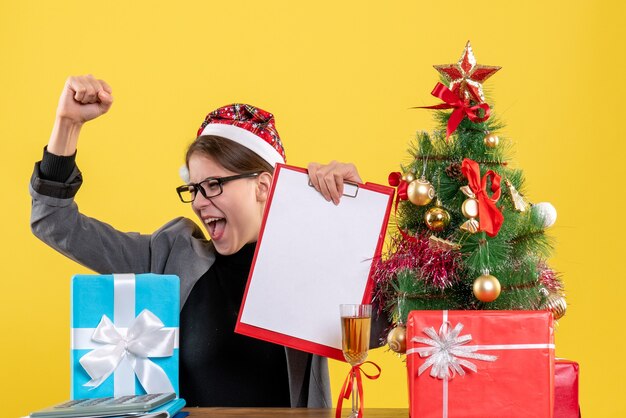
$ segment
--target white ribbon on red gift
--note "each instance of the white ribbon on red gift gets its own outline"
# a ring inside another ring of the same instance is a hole
[[[555,345],[550,343],[542,344],[514,344],[492,345],[465,345],[472,340],[471,334],[459,336],[464,324],[459,323],[450,331],[448,317],[448,310],[443,310],[442,315],[442,324],[438,334],[432,326],[421,330],[431,338],[413,337],[411,341],[427,345],[429,347],[418,347],[407,350],[406,355],[417,354],[428,359],[418,368],[418,376],[432,366],[430,376],[441,379],[443,383],[443,395],[442,418],[448,418],[448,381],[457,375],[465,375],[464,367],[477,373],[477,366],[464,358],[493,362],[497,360],[497,356],[476,353],[480,350],[508,350],[531,349],[554,349]]]
[[[452,379],[457,373],[462,376],[465,375],[464,367],[475,372],[478,370],[475,364],[463,358],[468,358],[492,362],[496,360],[497,356],[476,353],[477,349],[476,346],[465,346],[472,338],[470,333],[459,337],[460,332],[463,328],[463,324],[459,323],[450,331],[449,322],[443,321],[438,334],[433,327],[425,328],[422,331],[431,338],[415,337],[410,340],[413,342],[417,342],[430,346],[422,348],[415,348],[409,351],[418,353],[422,358],[429,357],[418,369],[418,375],[420,375],[432,365],[430,376],[442,379]]]
[[[178,333],[176,328],[166,328],[160,319],[146,308],[135,319],[135,274],[130,274],[114,275],[114,311],[115,325],[105,314],[95,329],[75,328],[72,335],[72,349],[94,348],[78,360],[92,379],[83,386],[93,388],[100,386],[114,372],[114,396],[135,395],[134,375],[136,375],[146,393],[176,392],[164,370],[148,358],[151,357],[171,357],[174,349],[178,347]]]

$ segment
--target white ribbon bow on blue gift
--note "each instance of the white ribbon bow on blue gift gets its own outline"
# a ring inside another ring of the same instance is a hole
[[[83,386],[95,388],[102,384],[116,369],[122,360],[126,358],[147,394],[154,393],[175,392],[173,387],[167,375],[163,369],[148,358],[151,357],[168,357],[173,355],[175,340],[175,329],[164,329],[164,325],[156,315],[145,309],[134,319],[126,332],[117,328],[107,316],[103,315],[91,338],[94,342],[106,344],[89,352],[80,359],[80,363],[92,379]]]

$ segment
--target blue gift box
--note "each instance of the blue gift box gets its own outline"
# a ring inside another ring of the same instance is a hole
[[[157,391],[164,392],[172,390],[178,394],[179,359],[178,340],[179,314],[179,277],[171,275],[139,274],[117,275],[76,275],[71,280],[71,398],[76,399],[151,393]]]

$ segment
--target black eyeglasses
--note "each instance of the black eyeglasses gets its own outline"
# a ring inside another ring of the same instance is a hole
[[[252,173],[248,173],[224,177],[211,177],[204,180],[199,183],[191,183],[177,187],[176,190],[182,202],[186,203],[190,203],[194,201],[198,191],[205,198],[213,198],[223,193],[223,184],[236,179],[249,178],[256,177],[263,172],[254,172]]]

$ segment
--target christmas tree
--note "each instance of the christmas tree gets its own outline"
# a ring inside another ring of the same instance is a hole
[[[556,221],[556,212],[550,203],[533,204],[523,196],[524,180],[522,171],[509,165],[511,146],[507,139],[500,136],[503,126],[494,116],[491,107],[485,100],[482,84],[501,68],[477,64],[469,42],[456,64],[434,66],[445,84],[438,83],[431,94],[444,102],[427,108],[434,110],[439,129],[431,133],[419,132],[410,149],[411,162],[389,176],[390,184],[398,188],[395,205],[396,223],[388,252],[377,264],[375,273],[376,291],[375,300],[385,309],[395,326],[386,338],[395,352],[404,352],[404,323],[410,310],[452,309],[471,310],[487,309],[524,310],[550,309],[557,319],[564,315],[566,307],[562,283],[557,273],[548,266],[547,261],[553,249],[550,237],[544,232]]]

